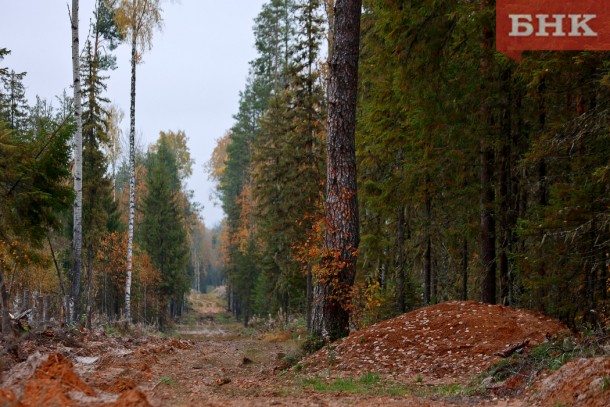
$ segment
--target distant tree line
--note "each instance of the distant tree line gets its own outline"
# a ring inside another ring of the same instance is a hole
[[[222,265],[219,259],[220,229],[207,229],[199,214],[200,206],[193,201],[193,193],[186,188],[186,179],[191,175],[194,162],[187,147],[188,137],[183,131],[161,131],[156,143],[146,149],[134,144],[134,177],[130,177],[130,157],[124,155],[121,127],[122,114],[106,93],[106,79],[118,62],[111,52],[124,39],[118,7],[129,6],[121,3],[98,0],[89,35],[80,54],[79,66],[82,106],[82,273],[72,266],[75,251],[71,243],[74,237],[74,189],[71,183],[77,153],[73,145],[76,128],[73,100],[64,93],[58,100],[59,108],[39,97],[34,105],[28,104],[23,83],[26,73],[17,73],[1,64],[9,50],[0,47],[0,218],[0,287],[2,303],[3,333],[10,332],[8,312],[17,293],[25,289],[63,296],[76,294],[74,323],[90,324],[92,320],[114,320],[126,316],[133,322],[158,323],[162,328],[171,325],[172,319],[183,312],[189,289],[205,291],[207,284],[223,284]],[[125,309],[130,194],[136,197],[134,227],[131,312]],[[137,180],[130,187],[129,178]]]

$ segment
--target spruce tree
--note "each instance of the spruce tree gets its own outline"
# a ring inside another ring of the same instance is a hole
[[[104,83],[105,77],[101,77],[100,51],[95,49],[89,40],[85,49],[85,55],[82,66],[82,78],[84,99],[83,108],[83,216],[84,227],[83,242],[85,249],[85,261],[87,272],[87,293],[86,297],[88,306],[87,313],[89,323],[92,307],[93,261],[95,257],[99,242],[104,234],[116,231],[119,227],[117,205],[112,198],[112,184],[107,175],[107,159],[103,152],[109,141],[107,121],[108,115],[104,107],[110,102],[103,97],[102,93],[106,87]]]
[[[24,132],[18,132],[9,128],[6,122],[0,121],[0,195],[0,241],[7,243],[20,242],[33,248],[39,248],[51,229],[56,229],[60,227],[62,217],[69,208],[73,198],[72,190],[69,186],[70,171],[69,167],[70,151],[69,142],[74,130],[74,124],[69,120],[59,119],[53,112],[44,116],[37,117],[35,130]],[[2,304],[2,329],[5,336],[13,335],[9,324],[8,289],[4,263],[0,261],[0,292]]]
[[[9,127],[14,130],[25,130],[27,111],[28,108],[25,96],[25,88],[22,81],[27,73],[17,73],[13,70],[5,70],[5,72],[0,74],[0,81],[4,89],[0,98],[0,118],[8,123]]]
[[[187,273],[188,251],[183,213],[180,206],[180,198],[181,188],[176,158],[166,140],[162,136],[157,144],[157,152],[150,152],[147,161],[146,187],[148,192],[143,201],[143,218],[139,230],[139,240],[143,249],[148,253],[155,267],[159,270],[161,277],[160,291],[168,308],[168,313],[161,313],[164,317],[163,324],[168,323],[168,317],[177,315],[185,295],[189,287],[189,281]]]
[[[305,266],[305,273],[294,252],[303,246],[314,221],[320,218],[320,197],[322,193],[324,166],[323,131],[325,108],[323,90],[319,78],[318,61],[321,38],[323,33],[319,1],[297,2],[294,12],[294,40],[289,50],[289,62],[284,75],[287,83],[284,89],[274,93],[260,122],[261,130],[253,144],[252,174],[257,230],[260,237],[261,274],[257,293],[265,297],[256,299],[264,307],[258,312],[265,312],[271,303],[274,310],[281,307],[287,314],[290,307],[296,305],[298,310],[302,310],[308,299],[311,306],[311,298],[306,298],[307,292],[311,293],[311,287],[306,290],[311,264]]]

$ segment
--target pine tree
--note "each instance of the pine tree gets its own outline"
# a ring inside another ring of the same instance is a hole
[[[356,179],[355,136],[361,5],[361,1],[345,1],[337,0],[335,7],[335,20],[328,95],[327,168],[326,216],[327,226],[324,245],[325,252],[321,267],[324,274],[318,277],[314,295],[316,299],[313,317],[313,330],[316,334],[334,339],[347,335],[349,331],[349,312],[344,301],[349,297],[349,293],[354,282],[359,241],[359,225]]]
[[[278,94],[286,84],[286,75],[289,62],[289,55],[294,35],[294,0],[271,0],[262,6],[261,11],[255,19],[254,33],[255,39],[255,47],[260,55],[250,63],[255,78],[260,82],[259,86],[264,94],[269,95],[273,93]]]

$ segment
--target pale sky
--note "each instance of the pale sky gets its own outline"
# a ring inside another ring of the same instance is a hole
[[[189,138],[189,148],[196,163],[188,186],[195,191],[195,201],[204,205],[203,214],[206,226],[210,227],[220,222],[223,216],[222,210],[209,199],[214,186],[208,180],[202,165],[209,159],[216,142],[233,124],[232,115],[237,112],[239,91],[243,90],[248,72],[248,62],[256,57],[252,29],[254,20],[265,0],[180,0],[163,2],[164,30],[154,36],[152,50],[144,54],[144,63],[137,68],[136,127],[146,145],[153,143],[161,130],[184,130]],[[71,34],[66,0],[0,0],[0,48],[7,48],[12,51],[1,64],[19,72],[26,71],[25,85],[28,99],[34,102],[36,94],[51,101],[65,89],[72,94]],[[123,132],[128,135],[129,122],[130,72],[129,47],[124,43],[115,52],[118,58],[118,69],[109,73],[107,97],[124,111]],[[85,41],[93,14],[94,0],[80,0],[80,33],[81,48]]]

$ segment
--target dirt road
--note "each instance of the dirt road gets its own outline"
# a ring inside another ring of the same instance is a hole
[[[187,347],[165,354],[157,354],[157,362],[152,368],[151,382],[139,385],[152,405],[157,406],[320,406],[372,406],[376,405],[427,406],[445,405],[448,401],[442,400],[434,394],[418,397],[383,380],[378,376],[370,376],[367,381],[360,378],[347,379],[333,379],[333,371],[321,372],[314,377],[302,375],[294,370],[286,370],[286,356],[293,354],[299,349],[298,331],[293,336],[247,332],[240,323],[233,322],[223,309],[218,292],[209,294],[197,294],[191,297],[194,312],[186,317],[183,325],[176,327],[180,336],[189,340]],[[488,400],[471,396],[466,399],[452,395],[451,403],[489,405],[522,405],[518,401]]]
[[[470,302],[444,303],[414,311],[359,331],[305,359],[297,356],[306,330],[296,324],[283,329],[272,323],[259,322],[256,328],[245,329],[225,311],[222,289],[210,293],[190,295],[191,310],[186,314],[172,336],[160,336],[137,327],[124,334],[111,333],[107,330],[52,330],[24,336],[12,361],[5,354],[0,379],[0,406],[113,406],[117,407],[214,406],[431,406],[458,405],[508,406],[553,405],[569,401],[571,405],[604,406],[610,394],[610,345],[607,340],[597,343],[598,358],[578,359],[566,364],[558,371],[550,372],[540,369],[520,370],[539,359],[527,359],[529,349],[505,366],[508,377],[497,374],[501,381],[486,382],[478,373],[500,360],[497,354],[507,344],[559,331],[562,325],[538,313]],[[564,354],[555,354],[559,347],[551,344],[547,357],[558,361]],[[528,374],[533,374],[531,382],[524,380]],[[593,338],[582,341],[591,345]]]

